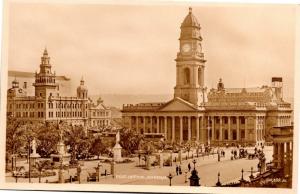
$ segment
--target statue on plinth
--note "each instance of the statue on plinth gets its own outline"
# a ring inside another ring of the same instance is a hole
[[[120,162],[122,161],[122,157],[121,153],[122,149],[121,145],[119,144],[120,140],[120,134],[119,130],[116,134],[116,143],[114,147],[113,148],[113,160],[116,162]]]
[[[66,148],[65,150],[65,145],[64,143],[62,130],[60,130],[60,139],[57,145],[57,154],[51,154],[51,156],[52,162],[53,162],[59,165],[69,165],[69,163],[71,159],[71,154],[67,153]]]
[[[32,146],[32,153],[30,154],[30,158],[32,166],[35,166],[37,161],[37,159],[41,157],[36,151],[36,148],[37,146],[35,138],[34,138],[31,144]]]

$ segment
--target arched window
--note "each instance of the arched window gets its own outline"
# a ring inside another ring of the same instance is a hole
[[[184,71],[184,84],[190,84],[190,69],[189,68],[185,68]]]

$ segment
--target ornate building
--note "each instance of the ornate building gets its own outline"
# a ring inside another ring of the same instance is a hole
[[[109,108],[104,105],[102,100],[100,98],[95,105],[89,97],[88,99],[88,90],[84,83],[83,78],[80,82],[80,84],[77,88],[77,96],[69,97],[60,96],[60,87],[56,80],[56,75],[52,71],[52,66],[50,63],[50,58],[46,49],[45,48],[41,61],[39,73],[35,73],[35,80],[33,84],[35,93],[35,96],[28,96],[26,91],[27,87],[19,88],[19,83],[16,79],[12,81],[12,88],[8,89],[7,96],[7,115],[10,115],[24,121],[65,121],[74,125],[82,125],[87,127],[106,126],[110,125],[111,117],[111,112]]]
[[[134,105],[131,104],[123,105],[123,122],[125,126],[140,133],[148,134],[159,133],[164,135],[167,141],[182,143],[187,141],[191,141],[206,144],[263,144],[268,138],[270,134],[270,129],[275,126],[280,126],[291,125],[291,115],[292,113],[291,104],[284,101],[282,93],[282,78],[273,76],[271,86],[265,86],[254,88],[226,88],[221,79],[217,85],[217,89],[212,89],[208,92],[204,82],[204,72],[206,60],[202,51],[202,37],[200,33],[200,25],[190,8],[188,14],[181,25],[181,32],[179,40],[180,44],[180,49],[177,54],[176,63],[176,85],[174,89],[174,98],[168,102],[158,103],[142,103]]]

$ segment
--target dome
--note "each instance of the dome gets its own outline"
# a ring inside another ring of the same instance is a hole
[[[181,27],[196,27],[200,28],[200,26],[199,22],[198,22],[196,17],[192,14],[192,8],[189,8],[189,13],[185,18],[181,25]]]
[[[78,93],[80,91],[88,91],[87,87],[84,85],[84,81],[85,80],[81,79],[80,84],[77,88]]]

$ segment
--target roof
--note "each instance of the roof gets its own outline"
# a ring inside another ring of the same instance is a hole
[[[196,27],[200,28],[200,26],[199,22],[198,22],[196,17],[192,14],[192,8],[189,8],[189,13],[185,18],[181,25],[181,27]]]
[[[240,93],[244,91],[248,93],[262,93],[266,91],[266,88],[260,87],[255,87],[251,88],[225,88],[225,93]]]

